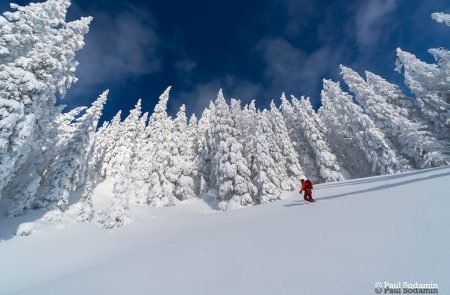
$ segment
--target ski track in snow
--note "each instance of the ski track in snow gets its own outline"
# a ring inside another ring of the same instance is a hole
[[[225,212],[216,212],[200,199],[169,208],[133,207],[133,223],[120,229],[106,230],[90,224],[76,224],[66,217],[59,223],[41,225],[31,237],[16,237],[12,235],[18,224],[39,216],[39,211],[15,219],[1,218],[0,241],[0,294],[374,294],[374,284],[379,281],[437,283],[441,294],[449,294],[450,290],[450,192],[450,166],[395,175],[383,176],[317,185],[312,194],[319,202],[312,204],[305,204],[298,192],[285,193],[283,201]],[[94,201],[99,206],[108,206],[110,185],[103,183],[95,190]]]

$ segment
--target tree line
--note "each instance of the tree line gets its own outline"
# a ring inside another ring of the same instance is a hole
[[[254,102],[244,105],[237,99],[226,99],[221,91],[198,118],[193,114],[188,120],[184,104],[173,119],[167,112],[170,87],[161,95],[153,113],[143,113],[140,100],[123,121],[120,112],[109,122],[98,128],[98,123],[108,96],[107,90],[89,107],[79,107],[67,112],[55,102],[76,82],[76,52],[82,49],[91,18],[65,22],[70,0],[50,0],[25,6],[12,5],[14,12],[4,13],[0,20],[0,197],[10,199],[9,215],[22,215],[27,209],[40,208],[67,211],[72,191],[82,189],[81,199],[74,205],[79,221],[88,222],[98,213],[98,219],[104,227],[111,228],[128,223],[130,204],[146,204],[154,206],[172,206],[184,200],[202,197],[215,200],[219,209],[224,210],[279,200],[283,191],[294,189],[299,177],[305,176],[318,183],[448,165],[450,161],[450,82],[450,52],[442,48],[428,50],[435,60],[433,64],[425,63],[409,52],[397,48],[396,70],[403,74],[405,83],[415,96],[409,98],[397,86],[369,71],[363,76],[346,66],[341,66],[341,76],[349,91],[344,91],[339,82],[324,79],[321,94],[322,106],[316,111],[307,97],[282,96],[278,105],[273,101],[267,109],[258,109]],[[113,182],[113,194],[109,209],[103,212],[95,212],[92,199],[95,186],[106,178]],[[438,22],[450,25],[449,15],[437,13],[431,15]]]

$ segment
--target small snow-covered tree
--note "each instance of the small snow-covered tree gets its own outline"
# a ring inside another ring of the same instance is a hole
[[[319,116],[327,127],[327,140],[346,170],[354,177],[394,173],[405,171],[408,167],[406,161],[395,152],[391,147],[380,130],[376,127],[372,120],[365,114],[361,108],[352,101],[352,97],[341,89],[339,83],[328,80],[324,80],[323,90],[321,94],[323,106],[319,110]]]
[[[430,135],[426,130],[422,130],[423,124],[413,122],[408,119],[408,110],[388,102],[388,98],[393,98],[388,94],[392,93],[389,88],[385,90],[380,88],[381,85],[386,85],[387,82],[382,84],[377,84],[378,88],[377,91],[368,83],[356,72],[349,68],[341,66],[341,73],[344,80],[354,94],[356,99],[378,128],[383,132],[386,137],[402,155],[408,159],[416,168],[433,167],[442,165],[446,163],[446,157],[444,153],[445,148],[438,140]],[[375,79],[375,75],[371,73],[365,74],[373,80]],[[376,80],[380,82],[380,78]],[[381,93],[385,95],[376,94]]]
[[[243,155],[243,146],[235,139],[238,132],[234,126],[234,122],[231,116],[229,107],[223,95],[222,90],[220,90],[216,99],[215,104],[213,133],[214,145],[212,157],[212,161],[213,175],[215,176],[214,183],[218,189],[218,193],[219,207],[223,210],[245,206],[253,203],[252,194],[253,196],[255,188],[251,182],[250,177],[251,172]]]

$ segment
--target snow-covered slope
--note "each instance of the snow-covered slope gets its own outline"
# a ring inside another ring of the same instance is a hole
[[[439,293],[446,294],[450,293],[450,166],[390,176],[384,176],[318,185],[314,191],[317,203],[305,204],[297,193],[286,194],[284,200],[270,204],[218,213],[200,200],[169,208],[134,208],[136,218],[132,224],[110,231],[87,224],[48,226],[28,237],[12,237],[10,232],[15,230],[10,220],[2,220],[0,251],[0,294],[288,294],[374,294],[374,285],[377,281],[439,283]],[[107,195],[100,187],[95,195],[99,204]]]

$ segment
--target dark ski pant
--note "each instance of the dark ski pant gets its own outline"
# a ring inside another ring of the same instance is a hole
[[[312,190],[310,189],[305,189],[304,192],[304,199],[305,201],[312,200]]]

